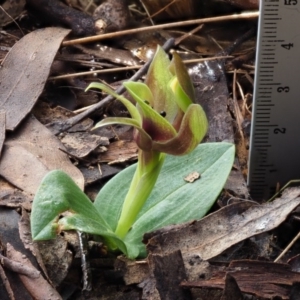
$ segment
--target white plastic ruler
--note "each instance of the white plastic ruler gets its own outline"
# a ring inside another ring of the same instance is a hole
[[[300,179],[300,0],[262,0],[260,4],[260,11],[256,65],[253,112],[250,147],[250,155],[248,181],[251,195],[254,200],[267,199],[274,194],[277,185],[282,186],[292,179]]]

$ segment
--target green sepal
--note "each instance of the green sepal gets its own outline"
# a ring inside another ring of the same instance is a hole
[[[159,46],[157,46],[157,50],[153,58],[153,60],[149,68],[145,81],[145,83],[149,88],[152,93],[154,101],[153,108],[159,112],[166,111],[167,114],[165,118],[172,124],[178,112],[178,108],[176,103],[173,98],[174,96],[169,86],[169,83],[173,76],[169,69],[170,61],[165,51]]]
[[[101,83],[98,83],[94,82],[89,84],[85,91],[86,91],[92,88],[96,88],[101,90],[121,101],[122,103],[127,109],[133,119],[134,119],[141,124],[141,117],[137,109],[129,100],[124,97],[119,95],[107,86]]]
[[[193,84],[186,68],[179,55],[175,52],[174,51],[172,60],[170,65],[169,68],[172,74],[176,77],[177,77],[179,84],[181,87],[186,96],[193,102],[195,101],[195,93],[194,89]]]

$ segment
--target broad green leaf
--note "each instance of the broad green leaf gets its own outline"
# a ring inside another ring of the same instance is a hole
[[[129,232],[124,241],[126,243],[129,257],[134,259],[133,249],[139,249],[139,256],[146,256],[145,247],[141,242],[143,234],[168,225],[181,223],[202,218],[212,206],[223,187],[229,174],[233,163],[235,150],[234,145],[229,143],[206,143],[198,146],[194,151],[187,155],[183,156],[167,156],[156,184],[151,194],[138,216],[136,221]],[[121,208],[136,167],[137,166],[133,165],[118,174],[103,187],[98,195],[94,204],[98,211],[113,230],[115,229],[120,215]],[[192,183],[186,182],[183,178],[195,171],[201,175],[201,178]]]
[[[69,175],[59,170],[55,170],[48,173],[44,178],[35,196],[32,207],[31,220],[31,229],[33,240],[45,240],[54,238],[62,230],[74,229],[111,238],[116,242],[122,251],[128,252],[123,242],[117,240],[118,239],[104,219],[103,219],[87,196],[83,193]],[[59,215],[67,211],[68,215],[59,220]]]

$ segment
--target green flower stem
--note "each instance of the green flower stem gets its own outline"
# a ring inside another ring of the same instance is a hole
[[[165,158],[165,154],[155,151],[145,151],[139,150],[137,168],[125,199],[123,205],[121,213],[115,233],[121,238],[124,238],[135,221],[137,216],[151,192],[155,184],[159,174]]]

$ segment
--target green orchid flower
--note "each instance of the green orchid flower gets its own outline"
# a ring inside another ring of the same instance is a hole
[[[122,102],[129,111],[131,118],[108,117],[97,124],[95,128],[108,125],[117,124],[129,125],[134,127],[134,139],[139,147],[138,162],[137,168],[124,202],[118,224],[115,232],[120,238],[124,238],[127,234],[152,190],[159,174],[166,154],[175,155],[186,155],[196,148],[207,132],[208,124],[206,116],[201,106],[194,103],[195,98],[193,85],[189,75],[183,63],[178,55],[174,52],[172,62],[162,48],[158,48],[150,66],[144,83],[138,82],[127,82],[123,84],[136,103],[136,106],[129,100],[122,96],[118,95],[105,85],[98,83],[91,83],[87,89],[98,88],[110,94]]]

